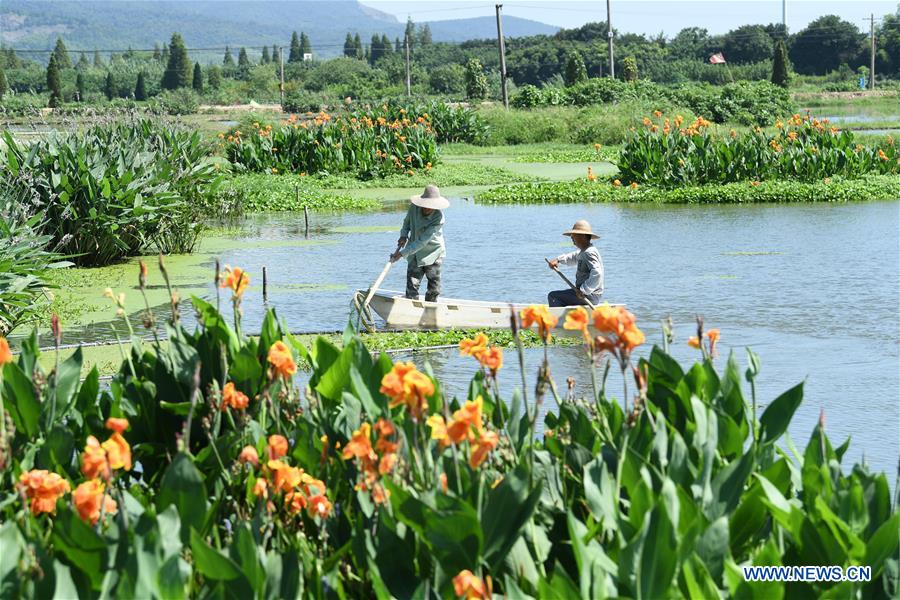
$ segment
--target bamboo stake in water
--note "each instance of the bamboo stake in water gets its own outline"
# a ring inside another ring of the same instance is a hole
[[[263,292],[262,290],[263,300],[264,304],[267,304],[268,300],[267,299],[267,267],[263,266],[263,271],[262,269],[263,277]]]

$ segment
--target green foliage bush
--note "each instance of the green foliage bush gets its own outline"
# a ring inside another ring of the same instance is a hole
[[[665,188],[649,185],[638,185],[636,189],[626,185],[617,186],[607,181],[590,181],[583,179],[566,182],[542,183],[529,183],[496,187],[476,195],[477,202],[496,204],[548,204],[634,202],[692,204],[827,202],[834,203],[900,199],[900,178],[888,175],[876,175],[861,179],[834,179],[809,183],[789,181],[763,181],[755,185],[751,182],[684,186],[671,188]]]
[[[101,387],[96,367],[82,383],[80,350],[49,374],[39,365],[36,335],[25,341],[20,355],[3,366],[2,400],[15,429],[4,433],[5,467],[0,473],[0,536],[4,551],[0,575],[10,596],[88,598],[107,592],[112,597],[327,597],[326,589],[344,597],[455,597],[454,580],[466,570],[492,582],[493,593],[513,597],[780,597],[799,589],[808,596],[890,597],[900,523],[885,474],[872,474],[865,465],[841,466],[850,441],[833,447],[822,422],[814,427],[803,452],[782,450],[782,440],[805,393],[801,382],[773,399],[755,397],[760,358],[749,352],[750,367],[742,373],[734,356],[717,365],[705,344],[701,360],[685,368],[659,347],[643,358],[621,357],[622,370],[635,384],[617,401],[597,373],[597,390],[586,399],[557,396],[545,364],[539,386],[528,386],[527,397],[502,392],[485,369],[476,370],[464,399],[450,399],[431,376],[371,355],[361,340],[348,332],[340,347],[321,337],[308,346],[295,339],[269,309],[258,338],[247,338],[239,330],[239,299],[234,302],[235,328],[210,302],[192,298],[200,326],[189,332],[172,313],[168,345],[135,338],[121,349],[125,357],[108,386]],[[870,582],[746,582],[741,575],[741,565],[869,565]],[[289,374],[297,362],[310,366],[302,395]],[[539,434],[539,406],[552,392],[557,409],[546,414]],[[443,434],[440,426],[451,414],[457,427]],[[108,466],[108,480],[90,479]]]
[[[864,146],[856,141],[851,131],[841,131],[809,116],[794,115],[785,124],[777,120],[775,134],[768,134],[760,128],[740,134],[733,130],[728,136],[710,132],[705,121],[698,119],[691,124],[680,123],[678,119],[644,117],[644,126],[629,137],[623,146],[618,164],[622,181],[654,184],[664,187],[781,179],[810,182],[836,176],[849,178],[872,174],[900,174],[900,154],[890,138],[880,144]]]
[[[34,197],[29,185],[19,185],[8,179],[1,179],[0,184],[0,336],[4,336],[19,325],[31,321],[49,302],[48,283],[46,279],[48,269],[68,266],[68,262],[61,260],[59,255],[46,249],[51,240],[49,236],[40,234],[42,215],[35,213],[40,200]]]
[[[512,100],[512,105],[519,108],[532,108],[561,105],[587,106],[634,101],[654,102],[660,105],[674,105],[686,107],[696,114],[719,123],[733,120],[743,124],[763,124],[793,112],[793,104],[787,91],[766,81],[750,82],[743,81],[717,87],[706,85],[687,84],[674,88],[667,88],[646,80],[628,82],[606,78],[594,78],[567,88],[544,87],[539,89],[525,85]]]
[[[51,237],[51,247],[69,256],[79,265],[104,265],[151,248],[172,252],[190,252],[203,228],[198,212],[203,196],[216,184],[218,177],[216,165],[208,156],[209,149],[197,133],[191,133],[146,119],[131,120],[123,119],[111,124],[99,124],[77,133],[53,133],[29,144],[16,141],[8,131],[2,135],[7,148],[0,156],[4,174],[14,186],[26,186],[40,198],[35,210],[46,218],[42,231]]]
[[[181,88],[173,90],[168,90],[156,96],[151,103],[150,109],[158,114],[164,114],[176,116],[192,114],[196,113],[199,108],[199,97],[196,92],[189,88]]]
[[[335,117],[323,112],[308,118],[298,119],[294,116],[277,128],[259,125],[248,131],[238,131],[226,138],[224,151],[230,162],[240,169],[259,172],[306,174],[352,173],[362,178],[382,177],[390,173],[412,171],[429,168],[438,162],[437,146],[430,122],[424,118],[412,120],[406,117],[389,119],[390,109],[385,106],[367,111],[359,111]]]

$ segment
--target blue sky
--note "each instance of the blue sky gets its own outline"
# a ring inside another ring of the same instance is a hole
[[[619,31],[649,34],[656,34],[662,31],[671,36],[684,27],[697,26],[704,27],[712,33],[723,33],[742,24],[781,22],[782,0],[612,0],[613,24]],[[606,4],[604,0],[510,0],[503,3],[503,14],[527,18],[562,27],[576,27],[588,22],[606,19]],[[791,31],[797,31],[817,17],[826,14],[836,14],[847,20],[855,23],[863,30],[868,30],[867,18],[871,12],[877,16],[897,11],[898,3],[893,1],[846,0],[842,2],[810,0],[786,0],[787,25]],[[481,0],[433,0],[413,2],[406,0],[360,0],[364,4],[397,16],[402,22],[409,14],[416,21],[456,19],[468,17],[494,15],[494,2]]]

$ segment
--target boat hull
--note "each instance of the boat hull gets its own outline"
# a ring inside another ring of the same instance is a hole
[[[379,291],[370,300],[369,306],[388,326],[401,328],[432,329],[454,328],[475,329],[508,328],[510,324],[510,307],[518,314],[528,304],[515,304],[500,302],[488,302],[445,298],[441,298],[436,302],[430,302],[420,299],[407,299],[401,292]],[[550,307],[549,311],[562,321],[566,312],[577,307]]]

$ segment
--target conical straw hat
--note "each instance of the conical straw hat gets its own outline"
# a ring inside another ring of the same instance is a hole
[[[578,220],[570,230],[564,232],[563,235],[571,237],[574,234],[588,235],[593,239],[598,239],[600,236],[592,231],[591,226],[587,220]]]

